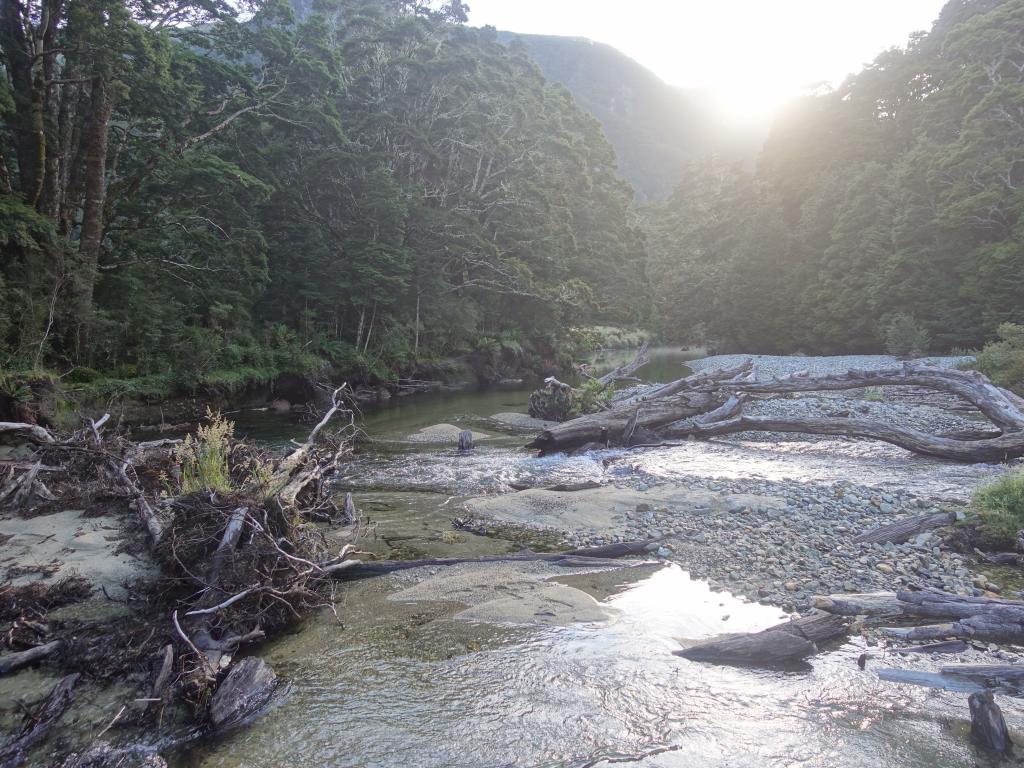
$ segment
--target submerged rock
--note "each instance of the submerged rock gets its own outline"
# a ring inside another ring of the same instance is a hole
[[[463,432],[469,432],[474,442],[487,439],[492,436],[486,433],[465,430],[452,424],[442,423],[422,428],[416,432],[409,435],[407,439],[412,442],[423,443],[458,443]]]

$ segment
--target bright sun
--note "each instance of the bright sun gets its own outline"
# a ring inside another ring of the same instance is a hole
[[[738,118],[763,116],[823,80],[835,85],[888,47],[905,44],[909,33],[929,27],[945,0],[745,0],[633,0],[628,9],[614,0],[469,0],[472,25],[490,24],[511,31],[587,37],[614,46],[675,86],[711,92],[724,110]]]

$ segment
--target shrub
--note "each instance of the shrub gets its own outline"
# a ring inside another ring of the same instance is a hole
[[[909,356],[920,355],[926,352],[930,344],[930,337],[924,325],[911,315],[904,313],[896,313],[884,316],[879,324],[879,331],[886,353],[897,356]]]
[[[606,385],[595,379],[590,379],[578,388],[574,389],[572,393],[572,402],[569,414],[570,418],[586,414],[594,413],[602,410],[611,403],[611,399],[614,394],[615,390],[613,385]]]
[[[230,445],[234,429],[234,424],[221,416],[208,411],[209,425],[200,426],[195,436],[189,434],[175,450],[175,456],[180,472],[180,493],[185,494],[205,490],[212,490],[226,493],[232,491],[229,463]]]
[[[1024,325],[1009,323],[1003,323],[997,330],[997,340],[989,343],[976,355],[976,368],[998,385],[1024,395]]]
[[[976,490],[972,497],[972,508],[977,517],[979,531],[996,544],[1012,548],[1015,544],[1018,532],[1024,529],[1024,470],[1019,469],[1010,472],[996,480]]]
[[[87,384],[95,382],[102,378],[100,372],[92,368],[82,366],[72,369],[64,378],[65,382],[79,384]]]
[[[864,393],[864,399],[870,402],[880,402],[885,401],[881,389],[874,387],[868,387]]]

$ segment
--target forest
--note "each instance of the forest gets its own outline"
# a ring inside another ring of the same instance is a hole
[[[778,118],[752,172],[711,158],[692,163],[670,201],[651,215],[650,272],[656,318],[663,333],[696,328],[735,351],[831,353],[879,351],[881,329],[893,321],[901,322],[937,351],[975,348],[994,336],[1000,324],[1024,322],[1024,3],[1014,0],[951,0],[929,33],[913,37],[906,48],[888,50],[834,91],[805,97],[789,106]]]
[[[0,248],[0,367],[10,370],[47,368],[84,383],[103,377],[174,388],[333,369],[388,375],[458,351],[538,350],[550,355],[565,329],[594,318],[635,325],[643,305],[643,243],[630,188],[615,175],[614,156],[596,121],[578,108],[564,88],[548,86],[521,48],[500,46],[493,31],[468,28],[458,1],[436,9],[419,2],[352,0],[299,8],[268,1],[240,18],[228,3],[49,0],[3,3],[0,159]]]
[[[932,351],[981,347],[1003,324],[1024,321],[1024,191],[1024,1],[951,0],[931,31],[883,54],[839,88],[803,97],[782,112],[753,168],[711,156],[694,159],[667,202],[641,205],[616,171],[616,156],[596,119],[584,112],[564,87],[547,83],[522,42],[503,44],[494,28],[470,28],[460,0],[327,0],[293,5],[277,0],[240,7],[217,0],[5,0],[0,25],[0,254],[0,370],[47,371],[82,385],[115,382],[164,395],[205,386],[237,387],[283,374],[397,377],[461,354],[512,359],[522,371],[558,370],[586,325],[650,327],[664,340],[710,343],[725,351],[826,353],[879,351],[886,324],[901,323]]]

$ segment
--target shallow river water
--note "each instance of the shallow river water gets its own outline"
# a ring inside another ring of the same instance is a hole
[[[181,756],[180,768],[236,768],[262,766],[638,766],[671,768],[771,766],[974,766],[985,761],[969,743],[965,696],[885,683],[855,664],[865,645],[859,638],[818,656],[802,668],[774,671],[701,665],[672,655],[679,647],[720,633],[760,629],[780,621],[780,611],[712,591],[674,564],[582,573],[538,573],[593,596],[607,618],[560,625],[468,621],[455,615],[465,606],[443,600],[405,600],[403,591],[419,578],[440,576],[438,568],[347,585],[340,590],[336,616],[326,611],[260,652],[286,683],[270,708],[251,725]],[[692,442],[676,448],[537,459],[521,448],[525,437],[500,431],[488,417],[495,412],[525,410],[526,391],[422,395],[368,413],[365,427],[370,438],[340,483],[355,492],[357,504],[376,526],[370,549],[409,557],[484,554],[514,551],[516,543],[450,530],[460,497],[509,491],[509,482],[608,480],[627,474],[661,481],[696,477],[792,479],[825,484],[841,481],[912,489],[924,495],[960,497],[991,470],[914,459],[893,448],[840,441],[809,443]],[[440,444],[411,444],[404,438],[423,427],[443,422],[493,435],[466,456]],[[271,440],[305,432],[268,417],[242,415],[238,431]],[[1001,698],[1011,729],[1024,724],[1024,708]],[[899,666],[926,668],[929,659],[900,659]],[[658,361],[674,367],[684,358],[663,352]],[[494,566],[492,580],[500,582],[509,573]]]

